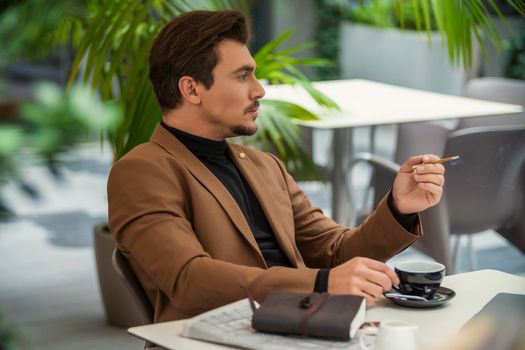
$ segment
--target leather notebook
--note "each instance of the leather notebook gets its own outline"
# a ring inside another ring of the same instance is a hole
[[[252,327],[258,331],[274,333],[287,334],[345,340],[350,340],[365,321],[366,315],[366,305],[365,298],[351,295],[332,295],[328,293],[310,293],[272,292],[267,297],[262,305],[258,308],[252,303],[253,314],[252,321]]]

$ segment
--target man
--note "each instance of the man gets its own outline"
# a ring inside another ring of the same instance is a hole
[[[422,233],[416,213],[438,203],[442,193],[444,167],[430,163],[436,156],[419,156],[409,159],[401,168],[390,193],[362,225],[352,229],[337,224],[312,205],[275,156],[225,141],[228,137],[255,134],[259,103],[265,91],[255,77],[255,63],[246,46],[248,32],[243,14],[238,11],[205,12],[199,11],[179,15],[159,33],[150,51],[150,78],[163,113],[162,123],[158,125],[149,142],[135,148],[114,165],[108,181],[109,224],[119,248],[128,258],[155,310],[155,322],[186,318],[245,297],[245,287],[260,301],[269,291],[284,290],[300,292],[323,291],[364,296],[369,303],[399,282],[394,272],[383,262],[413,243]]]

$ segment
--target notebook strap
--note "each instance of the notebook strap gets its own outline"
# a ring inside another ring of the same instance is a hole
[[[299,306],[304,309],[307,309],[304,314],[300,322],[300,331],[301,335],[305,337],[308,336],[308,324],[310,319],[321,307],[327,299],[329,294],[325,292],[323,293],[317,293],[315,292],[302,299]]]

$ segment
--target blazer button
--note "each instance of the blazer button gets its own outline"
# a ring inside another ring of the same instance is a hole
[[[246,154],[242,152],[237,155],[242,159],[245,159],[246,158]]]

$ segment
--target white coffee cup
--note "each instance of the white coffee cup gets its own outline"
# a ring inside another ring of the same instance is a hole
[[[359,339],[359,343],[362,349],[367,350],[417,350],[418,348],[416,336],[419,326],[409,322],[398,320],[381,321],[379,328],[374,327],[366,328],[360,331]],[[367,345],[365,342],[365,337],[375,336],[375,342],[373,346]]]

